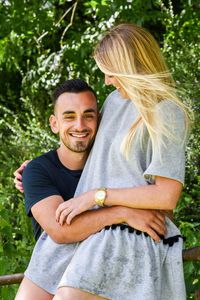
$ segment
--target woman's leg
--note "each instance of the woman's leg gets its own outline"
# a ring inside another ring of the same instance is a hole
[[[59,288],[56,294],[53,299],[54,300],[90,300],[107,300],[107,298],[103,298],[101,297],[87,292],[76,288],[70,287],[62,287],[60,288]]]
[[[26,277],[25,276],[21,283],[15,298],[15,300],[52,300],[54,295],[50,294],[43,289],[38,286]]]

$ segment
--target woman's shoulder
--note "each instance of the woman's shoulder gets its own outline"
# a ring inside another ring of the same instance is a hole
[[[116,102],[120,102],[121,98],[122,100],[120,93],[116,90],[115,90],[109,94],[104,102],[102,107],[101,112],[105,112],[103,111],[108,107],[113,107],[111,106],[116,105]]]
[[[121,95],[117,90],[116,88],[114,91],[109,94],[104,103],[108,102],[109,101],[120,101],[122,99]]]
[[[109,94],[105,101],[104,102],[102,109],[103,109],[108,106],[110,107],[114,106],[119,108],[124,106],[128,106],[133,104],[133,102],[128,99],[126,99],[122,98],[121,94],[119,93],[117,89],[115,90]]]

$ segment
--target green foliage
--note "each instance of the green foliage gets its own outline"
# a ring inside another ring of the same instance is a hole
[[[187,106],[189,106],[193,114],[193,119],[190,137],[187,148],[185,185],[180,199],[175,211],[175,221],[181,232],[186,237],[185,248],[190,248],[199,245],[200,237],[200,224],[199,220],[200,210],[200,147],[199,143],[200,139],[200,107],[199,94],[200,90],[199,83],[199,66],[200,56],[199,52],[200,38],[199,30],[200,26],[200,20],[197,12],[198,10],[195,2],[190,4],[184,1],[180,14],[174,14],[172,6],[167,9],[163,7],[168,18],[164,19],[166,30],[163,42],[163,51],[181,94],[180,95]],[[188,262],[184,264],[184,272],[188,299],[194,299],[194,290],[200,289],[200,262]]]
[[[169,17],[164,20],[166,27],[166,32],[163,45],[163,52],[167,59],[170,68],[173,74],[178,87],[182,93],[181,96],[186,104],[190,107],[193,112],[194,116],[190,138],[188,145],[187,153],[188,157],[187,156],[186,174],[187,184],[197,182],[197,175],[200,175],[199,171],[200,161],[200,149],[199,145],[200,137],[200,104],[199,95],[200,91],[199,82],[200,78],[199,71],[199,61],[200,39],[200,20],[196,6],[188,5],[186,5],[184,1],[183,9],[179,15],[173,15],[173,11],[167,13]]]
[[[175,220],[183,235],[187,237],[184,247],[192,247],[198,244],[200,239],[199,231],[200,227],[199,221],[200,177],[199,169],[200,163],[200,149],[199,145],[200,135],[199,67],[200,55],[199,47],[200,43],[200,22],[198,13],[199,3],[193,0],[170,1],[110,0],[90,0],[85,1],[43,0],[34,1],[2,0],[0,4],[1,31],[0,36],[0,142],[0,238],[0,275],[20,272],[24,271],[28,263],[34,243],[31,223],[25,213],[23,196],[15,188],[13,182],[13,173],[25,159],[30,159],[58,146],[57,138],[51,134],[48,123],[49,116],[52,112],[52,106],[50,96],[57,84],[69,78],[84,78],[97,92],[100,107],[107,94],[112,90],[108,87],[104,87],[104,77],[95,64],[92,55],[95,44],[102,33],[113,25],[122,22],[134,22],[148,29],[157,39],[162,47],[163,53],[178,85],[183,101],[191,107],[195,117],[187,151],[186,174],[186,180],[183,192],[175,212]],[[199,263],[184,263],[188,299],[194,299],[194,289],[200,289],[200,272]],[[0,287],[0,299],[11,300],[18,286]]]

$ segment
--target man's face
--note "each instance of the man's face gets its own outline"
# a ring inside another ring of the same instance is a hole
[[[55,119],[57,128],[57,132],[52,129],[55,133],[60,133],[59,134],[61,143],[70,150],[74,152],[81,153],[86,151],[90,149],[93,143],[96,134],[97,128],[98,116],[97,107],[97,103],[94,94],[90,91],[85,91],[78,93],[70,93],[66,92],[60,95],[57,101],[55,108]]]

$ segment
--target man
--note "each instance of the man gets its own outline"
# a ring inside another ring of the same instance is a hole
[[[58,206],[63,202],[73,197],[79,179],[95,137],[97,129],[98,119],[97,99],[93,90],[83,81],[79,79],[67,80],[57,88],[53,94],[54,104],[54,115],[50,115],[50,123],[52,131],[60,136],[60,146],[57,150],[53,150],[31,161],[25,169],[23,173],[23,186],[25,194],[25,205],[27,214],[33,218],[34,231],[36,239],[40,236],[41,228],[57,243],[71,243],[84,240],[89,236],[101,230],[106,226],[126,221],[129,225],[147,233],[158,242],[160,238],[156,232],[163,235],[166,235],[165,220],[161,212],[126,208],[128,207],[111,207],[88,211],[76,216],[70,226],[65,223],[61,227],[56,221],[55,213]],[[25,277],[17,294],[16,299],[52,299],[53,296],[34,284],[32,281]],[[14,183],[19,184],[18,179]]]

